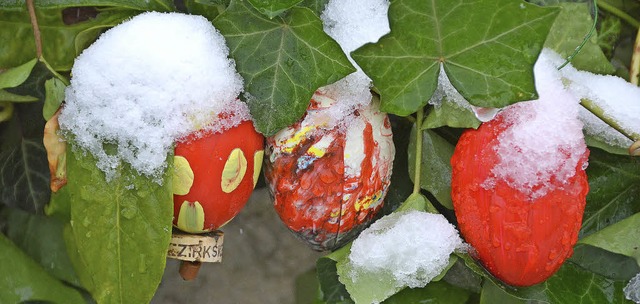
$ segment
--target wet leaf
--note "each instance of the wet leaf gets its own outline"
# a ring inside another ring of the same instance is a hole
[[[579,238],[583,238],[620,221],[640,211],[640,161],[636,158],[629,156],[622,156],[610,154],[596,148],[590,148],[591,152],[587,172],[589,179],[590,190],[587,196],[587,203],[584,214]]]
[[[268,19],[252,8],[244,0],[234,0],[223,14],[214,20],[214,25],[223,34],[230,49],[231,55],[235,60],[238,71],[245,80],[245,90],[250,96],[245,96],[258,131],[268,136],[293,123],[304,114],[314,92],[317,88],[334,82],[355,71],[337,43],[323,32],[321,20],[309,9],[295,6],[285,16]]]
[[[637,213],[631,216],[605,228],[582,239],[578,242],[601,248],[611,252],[634,258],[640,266],[640,242],[638,238],[640,235],[640,213]]]
[[[142,177],[129,167],[120,167],[118,176],[108,183],[103,173],[96,166],[96,158],[69,149],[67,161],[68,183],[66,187],[71,194],[71,212],[72,242],[77,246],[78,260],[74,264],[87,266],[75,270],[98,303],[148,303],[156,291],[163,274],[171,231],[173,208],[170,169],[163,177],[163,185],[159,185],[151,179]]]
[[[254,8],[271,19],[283,13],[283,12],[301,2],[303,0],[248,0]]]
[[[562,57],[566,58],[571,55],[582,42],[591,29],[593,22],[590,12],[589,3],[561,3],[562,9],[550,31],[544,46],[552,49],[559,53]],[[574,67],[580,70],[584,70],[600,74],[610,74],[615,72],[615,70],[598,45],[598,40],[597,33],[594,33],[584,46],[571,62]]]
[[[464,0],[428,1],[414,0],[392,1],[389,11],[391,33],[383,37],[377,43],[365,45],[351,54],[354,59],[373,80],[374,84],[381,94],[381,107],[384,111],[404,116],[408,115],[425,105],[435,91],[440,65],[444,64],[444,69],[455,88],[472,104],[483,107],[503,107],[518,101],[536,99],[533,75],[533,67],[548,32],[558,12],[557,8],[545,8],[519,1],[506,0],[469,2]]]
[[[440,204],[450,209],[453,209],[451,197],[451,179],[452,169],[450,164],[450,160],[455,147],[443,138],[431,130],[422,131],[423,146],[421,158],[422,162],[420,174],[420,186],[434,195]],[[416,139],[415,128],[412,128],[411,139],[409,146],[409,164],[414,164],[416,157]],[[409,165],[409,172],[410,177],[415,176],[415,166]]]
[[[5,234],[11,241],[33,259],[40,264],[40,266],[50,274],[55,277],[77,286],[81,286],[76,276],[67,253],[63,237],[63,230],[64,224],[57,219],[40,215],[33,215],[18,209],[6,208],[0,211],[0,217],[6,221],[6,225]]]
[[[65,285],[61,282],[51,276],[38,264],[23,252],[4,235],[0,234],[0,270],[3,276],[0,280],[0,303],[18,303],[30,300],[39,300],[50,301],[54,303],[85,303],[80,293],[71,287]]]

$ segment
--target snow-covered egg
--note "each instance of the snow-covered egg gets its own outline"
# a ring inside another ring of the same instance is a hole
[[[363,229],[367,226],[381,208],[389,185],[395,149],[393,143],[390,123],[387,115],[379,111],[377,101],[355,110],[338,124],[332,123],[331,111],[325,111],[337,102],[321,92],[316,92],[304,117],[293,125],[268,138],[265,161],[265,176],[274,200],[275,209],[286,226],[314,249],[320,251],[338,248],[353,239]]]
[[[220,132],[208,132],[203,135],[195,133],[191,135],[186,139],[177,143],[175,148],[173,185],[174,197],[174,225],[181,230],[192,233],[201,233],[215,230],[227,223],[242,209],[248,200],[255,186],[262,166],[264,138],[255,130],[251,121],[245,121],[236,126]]]

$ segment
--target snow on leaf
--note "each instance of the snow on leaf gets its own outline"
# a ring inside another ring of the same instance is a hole
[[[507,0],[489,1],[445,0],[435,1],[399,0],[391,3],[389,14],[391,33],[374,44],[368,44],[351,54],[354,59],[373,80],[382,97],[382,110],[399,115],[409,115],[426,104],[436,89],[440,62],[455,88],[473,105],[485,107],[502,107],[518,101],[535,99],[536,95],[534,85],[532,68],[546,38],[546,34],[551,26],[558,12],[557,8],[543,8],[523,2]]]
[[[237,0],[232,2],[226,11],[214,20],[214,24],[221,32],[226,40],[239,72],[245,81],[246,98],[258,131],[268,136],[293,123],[303,115],[315,90],[322,86],[335,82],[355,70],[351,65],[338,44],[323,32],[321,21],[310,9],[295,6],[285,16],[269,19],[250,7],[245,1]]]

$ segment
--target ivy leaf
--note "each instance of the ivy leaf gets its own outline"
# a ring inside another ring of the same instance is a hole
[[[303,0],[248,0],[254,8],[271,19],[283,13],[283,12],[301,2]]]
[[[453,209],[451,197],[451,178],[452,170],[450,162],[455,147],[446,140],[431,130],[421,131],[423,142],[421,158],[420,187],[432,193],[437,198],[438,202],[449,209]],[[416,133],[415,126],[411,132],[411,140],[409,146],[409,164],[414,164],[416,157]],[[415,166],[409,165],[409,175],[413,178],[415,175]]]
[[[466,303],[470,297],[471,293],[463,289],[449,284],[445,282],[431,282],[423,288],[415,288],[417,289],[406,288],[384,301],[385,304],[392,304],[399,303],[397,304],[412,303]]]
[[[601,230],[626,218],[640,211],[640,163],[637,158],[609,154],[598,149],[592,147],[587,170],[590,190],[587,196],[587,203],[584,214],[580,237],[582,238]]]
[[[627,281],[640,272],[640,267],[635,259],[619,254],[608,251],[601,248],[582,244],[579,242],[574,248],[574,252],[569,260],[582,268],[594,273],[601,275],[610,279]]]
[[[105,29],[116,25],[140,11],[115,9],[102,11],[94,18],[79,23],[67,25],[63,21],[63,8],[44,8],[36,11],[42,38],[43,50],[43,56],[47,58],[54,70],[61,71],[70,71],[74,60],[84,48],[88,47]],[[11,67],[36,57],[35,42],[29,16],[24,5],[19,9],[13,10],[0,10],[0,42],[0,67]],[[47,1],[48,4],[56,1]],[[129,3],[138,1],[125,1]]]
[[[475,129],[479,127],[481,123],[473,112],[472,110],[459,106],[457,103],[448,101],[445,99],[439,106],[433,107],[425,119],[422,126],[423,129],[432,129],[444,126],[448,126],[454,128],[473,128]]]
[[[426,104],[436,89],[439,70],[441,63],[451,82],[464,98],[476,106],[500,108],[518,101],[535,99],[537,95],[534,87],[533,67],[549,30],[558,12],[557,8],[542,8],[522,1],[504,0],[489,1],[445,0],[440,1],[398,0],[391,3],[389,10],[391,33],[381,38],[377,43],[365,45],[352,53],[352,57],[373,80],[374,84],[381,94],[381,110],[404,116],[411,114]]]
[[[153,0],[141,1],[119,0],[71,0],[69,1],[40,1],[34,2],[36,8],[54,8],[77,7],[96,6],[113,7],[128,8],[140,10],[173,11],[174,9],[173,1],[169,0]],[[11,8],[15,9],[18,8],[22,9],[26,7],[25,0],[16,0],[14,1],[4,1],[0,7]]]
[[[54,303],[85,303],[80,293],[71,287],[65,285],[60,281],[52,277],[33,260],[30,258],[9,240],[6,236],[0,233],[0,261],[4,261],[0,264],[0,271],[4,276],[0,281],[0,302],[5,303],[20,303],[24,301],[33,300],[50,301]]]
[[[586,34],[589,33],[593,23],[588,3],[560,3],[562,9],[550,31],[544,46],[553,49],[565,58],[571,55],[582,42]],[[598,41],[597,34],[594,33],[577,55],[573,59],[571,63],[575,68],[601,74],[610,74],[615,72],[615,70],[598,45]]]
[[[320,87],[337,81],[355,70],[336,42],[323,32],[321,20],[309,9],[295,6],[286,15],[270,20],[252,8],[244,0],[234,0],[223,14],[214,20],[214,25],[225,37],[232,56],[235,60],[238,71],[245,80],[245,90],[249,95],[247,101],[258,131],[268,136],[293,123],[303,115],[315,90]]]
[[[601,248],[611,252],[634,258],[640,266],[640,242],[638,242],[638,236],[640,236],[640,213],[636,213],[636,214],[607,227],[580,240],[579,242]]]
[[[72,242],[77,246],[78,261],[73,264],[86,266],[76,270],[82,282],[89,290],[98,303],[146,303],[150,301],[156,290],[163,274],[170,237],[173,212],[173,205],[170,170],[164,176],[162,186],[150,179],[139,176],[134,170],[128,167],[121,167],[119,171],[120,175],[107,182],[103,173],[97,168],[95,157],[69,149],[67,160],[68,183],[65,187],[72,194],[71,213]]]
[[[620,19],[616,16],[606,14],[603,18],[600,23],[600,27],[598,31],[598,44],[605,55],[605,57],[610,58],[612,57],[619,37],[620,37],[622,26]]]
[[[343,284],[339,280],[337,272],[337,262],[347,258],[350,251],[351,243],[350,243],[326,256],[319,258],[316,263],[316,267],[321,291],[323,296],[322,300],[328,303],[353,303],[348,292]]]
[[[48,121],[58,110],[64,99],[66,84],[65,86],[64,82],[57,78],[51,78],[45,82],[45,87],[46,97],[44,102],[43,111],[43,115],[44,119]]]
[[[230,3],[230,0],[185,0],[184,4],[188,13],[196,15],[201,15],[211,21],[213,20],[225,10]]]
[[[41,265],[40,266],[50,274],[59,279],[63,280],[76,286],[80,286],[67,253],[63,237],[63,230],[64,224],[57,219],[40,215],[35,215],[27,213],[18,209],[6,208],[0,211],[0,219],[6,220],[6,226],[5,233],[8,238],[28,255]]]
[[[324,10],[326,6],[330,0],[304,0],[298,4],[299,6],[306,7],[312,10],[316,15],[320,16]]]

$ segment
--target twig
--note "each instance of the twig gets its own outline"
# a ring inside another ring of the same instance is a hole
[[[630,82],[638,87],[640,75],[640,29],[639,27],[633,50],[633,52],[630,65]]]
[[[633,132],[628,132],[622,128],[622,126],[605,114],[603,109],[599,107],[596,103],[589,99],[583,98],[581,101],[581,105],[586,109],[608,125],[629,139],[634,142],[640,140],[640,134]]]
[[[31,22],[34,34],[36,50],[36,55],[38,59],[42,59],[42,47],[41,34],[39,28],[35,11],[34,1],[32,0],[26,0],[27,9],[28,9]]]

